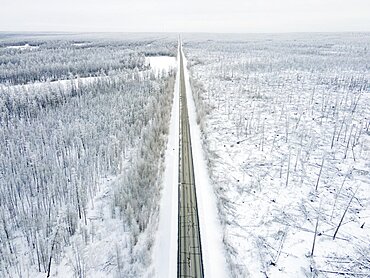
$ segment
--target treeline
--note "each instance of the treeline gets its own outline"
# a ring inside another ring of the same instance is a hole
[[[103,73],[108,75],[109,71],[118,70],[137,69],[141,70],[145,69],[145,58],[144,54],[140,54],[126,49],[102,48],[92,47],[94,48],[83,48],[69,47],[71,48],[53,49],[34,49],[26,50],[5,48],[0,50],[0,83],[15,84],[24,84],[39,81],[53,81],[61,79],[67,79],[71,76],[97,76]]]
[[[61,41],[57,40],[53,41],[22,40],[8,42],[0,48],[0,83],[13,84],[24,84],[39,81],[53,81],[63,79],[67,79],[72,76],[77,77],[98,76],[103,73],[107,74],[111,71],[123,71],[132,69],[136,69],[140,70],[147,69],[145,62],[145,55],[149,56],[160,55],[175,55],[175,48],[171,43],[169,47],[160,42],[109,41],[105,40],[99,41]],[[21,46],[27,44],[33,47],[27,48],[11,48],[8,46]]]

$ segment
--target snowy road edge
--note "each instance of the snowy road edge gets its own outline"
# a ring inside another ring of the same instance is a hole
[[[218,278],[216,277],[224,278],[229,277],[223,244],[223,233],[221,225],[219,221],[216,203],[216,197],[210,182],[207,165],[202,146],[201,134],[200,129],[196,121],[196,110],[190,84],[189,74],[187,68],[187,60],[183,52],[182,54],[184,59],[184,69],[188,108],[190,129],[192,141],[192,147],[194,168],[196,191],[197,191],[198,211],[199,216],[202,250],[204,271],[205,277]]]
[[[176,78],[173,102],[171,112],[171,116],[167,146],[165,157],[165,169],[163,181],[163,186],[161,194],[158,229],[155,238],[154,251],[153,249],[154,276],[159,278],[168,277],[177,277],[177,245],[178,223],[178,172],[179,150],[179,70],[176,72]],[[179,69],[179,59],[177,57],[177,68]],[[179,57],[179,50],[178,51],[178,57]]]

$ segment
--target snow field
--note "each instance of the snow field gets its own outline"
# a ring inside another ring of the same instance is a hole
[[[201,122],[212,184],[215,188],[218,204],[218,209],[223,225],[223,241],[230,272],[233,277],[332,277],[340,273],[369,275],[368,255],[370,246],[370,229],[368,221],[370,209],[369,121],[370,117],[369,72],[366,67],[368,40],[368,34],[347,35],[343,34],[317,35],[308,34],[290,37],[274,35],[272,40],[263,36],[225,41],[221,37],[207,41],[193,40],[186,44],[185,49],[191,62],[193,93],[197,102],[198,113],[206,116]],[[345,212],[344,219],[333,241],[333,237]],[[316,223],[317,227],[315,245],[312,253]]]
[[[175,57],[165,56],[154,56],[150,57],[146,57],[146,64],[150,66],[156,73],[160,73],[163,71],[167,72],[177,67],[177,61]]]

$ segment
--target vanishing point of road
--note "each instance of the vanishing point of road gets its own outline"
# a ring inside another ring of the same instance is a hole
[[[178,225],[178,259],[177,278],[194,277],[192,278],[204,277],[202,254],[197,203],[192,151],[189,121],[187,104],[183,57],[182,47],[180,42],[180,49],[179,53],[180,59],[180,80],[179,84],[180,96],[180,132],[179,165],[179,182]]]

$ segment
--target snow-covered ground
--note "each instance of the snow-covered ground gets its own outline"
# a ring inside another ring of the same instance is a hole
[[[80,237],[75,237],[71,246],[65,249],[65,252],[59,264],[52,268],[51,277],[75,277],[77,272],[83,277],[92,277],[96,278],[113,277],[117,271],[117,262],[121,259],[129,256],[127,247],[130,241],[130,235],[129,231],[124,232],[122,228],[122,219],[111,217],[111,208],[112,188],[119,182],[121,177],[114,176],[103,179],[101,179],[98,186],[99,190],[96,196],[89,205],[87,216],[88,224],[84,227],[86,236],[85,241]],[[38,273],[33,277],[45,277],[44,273]]]
[[[78,43],[72,43],[72,45],[78,47],[82,47],[90,45],[92,43],[86,42],[82,42]]]
[[[177,66],[177,61],[175,57],[165,56],[153,56],[149,57],[146,57],[146,62],[154,71],[158,73],[159,72],[165,71],[167,72],[172,69],[175,69]]]
[[[370,92],[369,88],[370,72],[367,66],[369,59],[369,34],[307,34],[301,35],[261,36],[223,41],[221,36],[207,41],[193,40],[185,45],[184,49],[190,59],[194,90],[199,114],[206,115],[200,121],[203,128],[204,146],[210,167],[211,179],[217,196],[218,210],[223,222],[223,242],[226,248],[230,272],[233,277],[332,277],[342,274],[346,277],[370,277],[369,255],[370,251]],[[335,239],[332,238],[340,225]]]
[[[25,50],[31,50],[39,48],[39,46],[32,46],[28,44],[24,44],[26,45],[21,45],[7,46],[6,48],[10,49]]]

